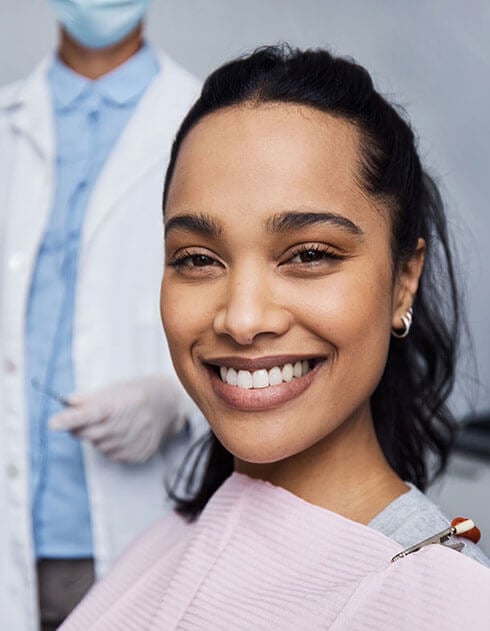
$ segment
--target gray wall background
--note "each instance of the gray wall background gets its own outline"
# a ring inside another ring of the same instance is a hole
[[[490,92],[490,2],[484,0],[285,0],[154,0],[147,22],[149,38],[201,78],[223,61],[261,44],[284,40],[300,46],[327,46],[336,53],[353,56],[370,70],[379,89],[406,109],[419,136],[422,156],[426,165],[441,181],[461,262],[460,279],[465,289],[470,328],[474,341],[478,379],[466,344],[458,391],[453,401],[456,412],[462,417],[473,409],[490,411],[490,168],[490,129],[489,114]],[[47,0],[0,0],[0,85],[25,75],[55,43],[57,30]],[[448,475],[433,491],[449,511],[462,506],[485,526],[490,541],[489,464],[458,460]]]

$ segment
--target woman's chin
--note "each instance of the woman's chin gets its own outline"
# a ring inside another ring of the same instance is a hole
[[[298,453],[302,449],[294,450],[290,444],[286,446],[278,445],[276,440],[270,442],[262,440],[256,443],[248,441],[244,445],[244,441],[238,441],[234,438],[229,440],[224,439],[220,439],[223,445],[234,457],[238,461],[245,463],[259,465],[273,464],[291,457]]]

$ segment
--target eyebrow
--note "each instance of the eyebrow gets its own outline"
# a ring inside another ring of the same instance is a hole
[[[214,219],[204,214],[187,214],[174,217],[168,220],[165,225],[165,237],[166,239],[172,230],[180,229],[215,238],[222,236],[222,228]]]
[[[281,233],[300,229],[318,224],[322,224],[326,223],[342,229],[347,232],[356,236],[361,236],[364,234],[362,229],[356,224],[344,216],[331,212],[293,212],[278,213],[266,221],[266,226],[269,231],[276,233]]]
[[[266,228],[273,233],[284,233],[319,224],[330,224],[358,237],[364,234],[362,229],[356,224],[344,216],[331,212],[311,212],[290,211],[276,214],[266,221]],[[219,238],[223,232],[222,227],[210,216],[201,213],[180,215],[169,219],[165,225],[165,239],[172,230],[181,229],[187,231],[214,238]]]

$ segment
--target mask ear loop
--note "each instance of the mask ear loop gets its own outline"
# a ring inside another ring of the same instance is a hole
[[[394,329],[392,329],[392,334],[395,338],[402,339],[408,336],[413,320],[413,309],[414,308],[410,307],[406,314],[400,317],[404,326],[404,330],[400,333]]]

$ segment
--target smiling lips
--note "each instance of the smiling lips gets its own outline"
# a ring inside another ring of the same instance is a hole
[[[227,363],[236,365],[211,364],[210,374],[214,391],[220,398],[233,407],[245,410],[261,410],[280,405],[297,397],[309,387],[324,359],[299,359],[295,361],[277,362],[269,368],[265,366],[248,371],[241,361]],[[263,363],[270,364],[274,362],[271,357]],[[260,361],[245,362],[258,365]]]

